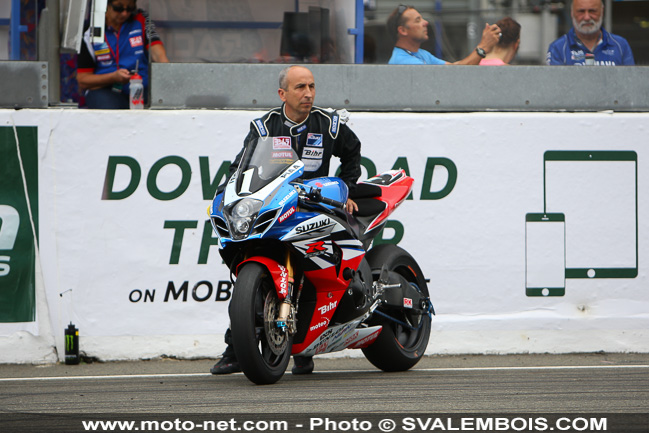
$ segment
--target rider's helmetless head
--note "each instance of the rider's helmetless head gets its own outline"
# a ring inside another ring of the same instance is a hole
[[[281,71],[279,77],[279,86],[278,93],[280,98],[285,104],[285,115],[291,120],[297,123],[303,122],[308,116],[312,107],[315,96],[315,84],[313,75],[309,69],[301,66],[291,66]]]

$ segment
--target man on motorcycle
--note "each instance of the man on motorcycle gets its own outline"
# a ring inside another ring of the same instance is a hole
[[[304,163],[304,178],[307,179],[329,175],[331,156],[340,158],[341,170],[339,177],[347,184],[351,197],[357,187],[356,183],[360,175],[361,145],[360,141],[351,129],[345,124],[348,118],[346,111],[341,112],[322,108],[313,105],[316,91],[314,77],[310,70],[302,66],[290,66],[280,71],[278,94],[283,103],[281,107],[273,109],[260,118],[252,121],[249,133],[244,141],[244,146],[231,165],[229,179],[237,168],[246,146],[257,138],[266,136],[281,137],[289,137],[293,148]],[[228,374],[241,371],[233,350],[229,328],[225,335],[225,341],[228,345],[221,358],[210,370],[212,374]],[[313,371],[314,365],[311,357],[303,357],[295,356],[292,374],[308,374]],[[358,205],[350,198],[345,205],[349,214],[358,211]],[[225,188],[227,180],[218,188],[219,193]]]

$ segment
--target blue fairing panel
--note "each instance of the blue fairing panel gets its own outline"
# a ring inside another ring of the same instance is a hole
[[[321,189],[322,196],[331,199],[344,203],[348,200],[348,187],[340,178],[334,177],[321,177],[319,178],[315,178],[304,181],[304,184],[312,187]]]

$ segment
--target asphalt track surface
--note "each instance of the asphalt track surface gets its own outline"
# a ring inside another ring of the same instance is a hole
[[[97,362],[75,366],[57,365],[40,366],[24,365],[0,365],[0,430],[10,431],[2,427],[2,419],[11,419],[19,414],[138,414],[237,414],[241,415],[286,414],[405,414],[460,413],[464,414],[559,413],[573,414],[602,413],[649,414],[649,354],[578,354],[574,355],[448,356],[427,356],[409,372],[385,373],[376,369],[363,358],[315,358],[316,368],[312,375],[294,376],[288,371],[276,385],[254,386],[242,373],[215,377],[208,372],[214,360],[186,360],[164,359],[134,362]]]

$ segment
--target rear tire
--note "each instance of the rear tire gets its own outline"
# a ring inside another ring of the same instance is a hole
[[[431,318],[429,314],[424,314],[416,317],[421,321],[421,326],[417,329],[411,329],[384,317],[374,314],[369,323],[371,326],[382,325],[383,329],[374,343],[366,348],[362,349],[365,356],[376,367],[384,371],[405,371],[414,366],[423,356],[428,344],[431,327]],[[377,276],[383,265],[390,271],[398,274],[408,282],[415,285],[424,296],[429,297],[429,293],[426,281],[420,268],[415,260],[408,252],[397,246],[390,244],[384,244],[372,249],[365,255],[373,270],[373,274]],[[384,312],[400,321],[416,327],[420,326],[406,310],[397,312],[393,309]]]
[[[241,368],[248,379],[259,385],[276,383],[285,373],[291,354],[292,340],[287,331],[282,331],[274,326],[280,304],[274,285],[266,268],[259,264],[253,262],[245,265],[239,272],[234,287],[230,310],[231,329],[234,349],[235,354]]]

